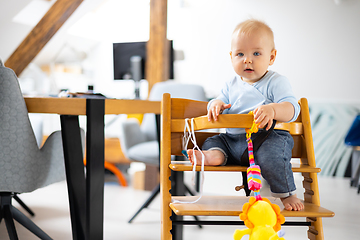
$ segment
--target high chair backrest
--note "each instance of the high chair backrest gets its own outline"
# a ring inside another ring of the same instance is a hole
[[[181,143],[184,131],[185,123],[185,119],[195,118],[194,121],[195,130],[226,128],[236,127],[237,128],[247,128],[251,127],[253,119],[252,115],[242,114],[228,114],[219,116],[219,121],[209,123],[207,119],[207,102],[188,100],[175,98],[171,98],[171,105],[177,107],[171,109],[171,133],[172,137],[171,146],[171,154],[176,155],[181,155]],[[278,122],[275,127],[275,129],[284,130],[288,131],[293,136],[294,142],[294,146],[292,154],[292,158],[303,158],[304,162],[308,153],[314,157],[313,150],[311,154],[312,145],[307,148],[304,139],[304,129],[302,121],[303,116],[301,113],[295,122],[289,123]],[[216,132],[197,132],[196,136],[198,144],[200,147],[207,137],[211,136],[219,133],[215,131]],[[299,102],[302,108],[308,109],[307,100],[303,98]],[[309,124],[306,128],[310,128],[310,135],[311,133],[311,128]],[[310,153],[306,152],[309,147]]]

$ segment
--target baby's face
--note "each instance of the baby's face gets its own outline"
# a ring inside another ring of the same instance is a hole
[[[275,59],[276,55],[276,51],[273,47],[270,39],[267,34],[260,30],[247,35],[242,33],[233,35],[231,50],[230,54],[233,67],[235,71],[238,75],[242,77],[243,81],[251,84],[258,81],[264,76],[267,71],[269,65],[272,65]]]

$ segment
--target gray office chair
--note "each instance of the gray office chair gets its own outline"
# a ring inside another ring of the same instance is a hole
[[[37,145],[40,147],[42,145],[43,137],[43,117],[40,115],[35,113],[33,114],[30,113],[29,116],[30,121],[34,132],[37,143]],[[35,213],[19,198],[18,194],[14,193],[13,198],[14,199],[32,216],[35,216]]]
[[[59,181],[65,180],[65,172],[61,132],[58,131],[51,134],[41,149],[39,149],[33,130],[31,126],[27,110],[19,85],[18,80],[14,72],[10,69],[5,67],[0,59],[0,205],[0,222],[4,219],[11,240],[18,239],[13,219],[14,219],[41,239],[52,239],[21,212],[13,206],[11,202],[14,195],[26,192],[31,192],[37,189]]]
[[[120,138],[121,148],[125,156],[132,161],[142,162],[148,165],[149,164],[159,166],[160,162],[159,145],[159,132],[156,127],[159,123],[159,121],[157,122],[154,114],[144,114],[144,116],[141,126],[140,126],[137,120],[132,119],[122,122],[120,129]],[[160,82],[153,85],[150,93],[149,100],[157,101],[161,101],[163,93],[170,93],[173,98],[185,98],[203,101],[207,101],[203,87],[199,85],[177,83],[173,81],[168,81],[164,82]],[[129,221],[129,223],[145,208],[148,206],[160,191],[160,184],[158,184],[152,191],[150,196]],[[195,195],[190,189],[185,186],[185,188],[190,194]]]

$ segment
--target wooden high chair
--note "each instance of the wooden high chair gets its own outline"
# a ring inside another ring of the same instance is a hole
[[[174,200],[189,202],[195,200],[197,196],[172,196],[170,191],[171,187],[170,178],[172,171],[191,171],[192,167],[189,161],[185,162],[171,162],[171,155],[181,155],[183,133],[184,135],[185,118],[194,118],[194,126],[195,130],[226,128],[251,128],[253,117],[247,114],[228,114],[220,115],[217,122],[207,122],[207,102],[196,101],[183,99],[171,98],[170,94],[163,94],[161,116],[162,120],[161,133],[161,164],[160,168],[161,194],[161,240],[181,239],[183,233],[179,233],[178,226],[193,224],[210,225],[242,225],[238,217],[236,221],[199,221],[194,223],[194,221],[182,220],[182,216],[238,216],[242,211],[242,205],[250,199],[244,196],[203,196],[197,203],[175,203]],[[293,158],[300,158],[300,164],[293,164],[293,172],[301,172],[303,177],[304,197],[304,211],[286,211],[279,199],[269,197],[270,201],[279,205],[285,218],[292,217],[299,217],[306,220],[302,222],[285,222],[286,225],[297,225],[308,226],[308,238],[312,240],[323,240],[324,236],[322,224],[322,217],[333,217],[335,213],[320,206],[317,176],[321,169],[316,167],[307,99],[303,98],[299,101],[301,112],[297,120],[291,123],[277,123],[275,128],[289,131],[294,139]],[[205,166],[205,171],[236,171],[241,172],[246,171],[247,167],[237,166]],[[204,132],[196,132],[197,145],[201,147],[206,138],[217,133]],[[197,166],[199,172],[202,166]]]

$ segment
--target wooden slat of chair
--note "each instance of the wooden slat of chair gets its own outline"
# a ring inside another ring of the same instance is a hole
[[[241,172],[245,172],[247,171],[247,167],[234,165],[228,165],[224,166],[204,166],[204,170],[207,171],[224,171]],[[192,171],[193,167],[190,163],[189,161],[173,161],[169,166],[171,170],[176,171]],[[292,171],[295,172],[316,173],[320,173],[321,169],[316,167],[312,167],[308,165],[305,165],[296,163],[292,163]],[[196,171],[201,171],[201,166],[196,166]]]
[[[237,196],[203,196],[196,204],[192,204],[170,203],[171,209],[178,215],[184,215],[207,216],[239,216],[240,213],[242,213],[242,206],[249,200],[247,197]],[[303,211],[289,211],[282,209],[281,213],[286,217],[333,217],[334,213],[326,209],[311,203],[303,202],[305,207]],[[190,202],[195,200],[199,197],[195,196],[177,196],[172,198],[174,200],[186,202]],[[267,197],[271,202],[276,204],[282,206],[281,200],[279,198]]]
[[[194,118],[194,132],[202,129],[213,129],[224,128],[224,125],[226,125],[226,128],[251,128],[253,121],[253,116],[248,114],[225,114],[219,116],[218,121],[213,121],[209,122],[207,116],[203,116]],[[275,125],[275,129],[280,130],[284,130],[290,132],[291,135],[302,135],[303,131],[302,123],[298,122],[288,123],[279,122]],[[171,126],[172,127],[171,132],[184,132],[185,123],[183,119],[173,119]],[[188,122],[190,123],[190,119]]]
[[[169,192],[171,184],[169,180],[171,170],[180,171],[190,171],[192,168],[190,164],[186,164],[179,162],[171,163],[170,155],[181,155],[182,145],[182,137],[184,129],[184,118],[194,118],[194,125],[196,129],[201,129],[204,127],[216,128],[225,127],[239,127],[238,122],[242,122],[242,127],[249,127],[252,123],[252,117],[248,115],[242,116],[220,115],[218,123],[208,123],[206,115],[206,102],[198,102],[190,100],[170,99],[170,96],[165,94],[162,103],[162,122],[163,126],[161,146],[161,163],[162,173],[161,177],[162,207],[162,239],[171,239],[171,222],[170,217],[173,210],[175,214],[184,215],[206,215],[237,216],[241,211],[243,203],[249,200],[245,197],[235,197],[238,205],[233,208],[234,197],[222,196],[203,196],[201,200],[195,204],[181,204],[171,202],[175,199],[186,201],[194,200],[195,197],[171,197]],[[317,174],[321,169],[316,167],[311,132],[310,118],[306,99],[301,99],[299,103],[301,107],[301,113],[297,120],[293,123],[278,123],[275,128],[290,131],[294,139],[294,147],[292,152],[293,158],[300,158],[300,164],[293,164],[293,172],[301,172],[304,178],[303,183],[305,189],[304,198],[305,209],[301,211],[283,211],[284,217],[306,217],[306,221],[310,222],[310,226],[308,232],[309,239],[322,240],[324,237],[322,227],[322,217],[330,217],[335,216],[333,212],[320,207],[319,194],[317,180]],[[206,166],[206,171],[243,171],[247,168],[239,166]],[[207,137],[219,133],[197,132],[196,136],[197,143],[200,147]],[[215,204],[218,197],[222,199],[220,204]],[[220,124],[226,122],[227,126]],[[279,202],[280,207],[283,208],[282,204]],[[197,171],[201,170],[199,165]]]

